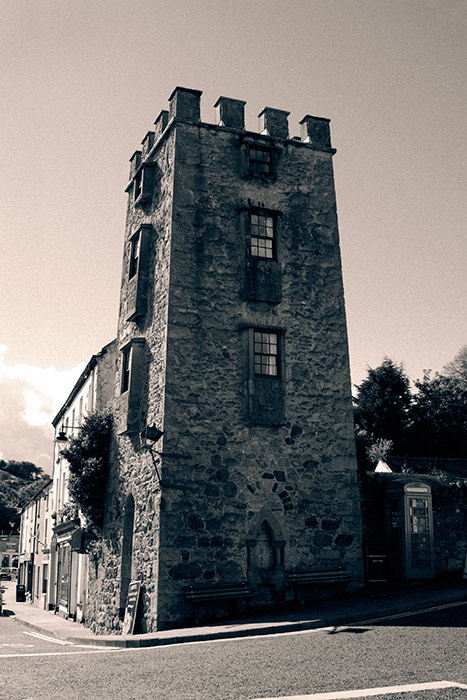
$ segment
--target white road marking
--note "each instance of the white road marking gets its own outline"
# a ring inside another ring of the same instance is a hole
[[[86,647],[90,650],[88,651],[81,650],[65,652],[45,652],[27,653],[5,654],[0,654],[0,659],[8,658],[29,657],[34,657],[65,656],[83,654],[94,654],[113,653],[125,650],[124,649],[116,648],[104,648],[104,649],[93,647]]]
[[[34,644],[14,643],[2,643],[0,647],[19,648],[32,647],[36,646]]]
[[[275,634],[255,634],[237,637],[226,637],[214,639],[190,640],[174,643],[169,641],[154,646],[134,647],[109,647],[101,648],[91,645],[81,645],[77,643],[65,642],[65,644],[73,644],[75,648],[81,647],[84,651],[56,652],[44,652],[17,654],[1,654],[1,658],[25,656],[55,656],[88,653],[142,652],[146,652],[160,648],[165,649],[169,646],[177,646],[194,645],[214,643],[219,644],[234,642],[251,642],[260,639],[270,639],[274,636],[284,636],[314,634],[322,632],[334,631],[339,628],[358,627],[385,620],[421,615],[443,609],[460,606],[467,605],[467,601],[460,601],[432,607],[416,610],[405,613],[394,614],[356,622],[350,622],[346,625],[330,626],[309,629],[289,631],[276,630]],[[293,700],[312,697],[312,700],[317,700],[312,696],[292,696],[289,700]],[[45,638],[52,642],[61,643],[57,639]],[[283,700],[281,697],[273,700]]]
[[[383,687],[378,688],[362,689],[332,692],[318,693],[305,695],[283,696],[264,698],[256,698],[252,700],[347,700],[351,698],[359,698],[408,692],[412,692],[429,690],[451,688],[456,688],[467,689],[467,685],[448,681],[439,681],[406,685]]]
[[[66,645],[72,645],[72,643],[67,641],[62,640],[55,638],[49,637],[40,633],[36,632],[24,632],[22,633],[42,640],[58,644],[63,646]]]

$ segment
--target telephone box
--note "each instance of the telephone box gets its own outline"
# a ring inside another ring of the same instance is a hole
[[[432,499],[430,486],[422,482],[413,482],[405,483],[401,480],[387,485],[385,492],[385,516],[387,549],[389,561],[389,569],[392,577],[398,579],[428,579],[434,577],[433,517],[432,512]]]

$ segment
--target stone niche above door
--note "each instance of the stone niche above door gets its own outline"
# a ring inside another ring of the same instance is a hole
[[[285,590],[285,571],[284,560],[285,540],[278,520],[268,508],[263,508],[255,517],[250,527],[247,543],[248,563],[248,581],[250,588],[256,592],[255,599],[259,602],[277,601],[283,597]]]

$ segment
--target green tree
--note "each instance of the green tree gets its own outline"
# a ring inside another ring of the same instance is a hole
[[[379,439],[369,447],[367,451],[368,457],[373,464],[377,465],[380,460],[385,461],[388,455],[392,452],[393,444],[390,440]]]
[[[443,369],[443,375],[454,380],[457,385],[463,389],[467,389],[467,345],[464,345],[459,351],[451,362],[447,363]]]
[[[402,365],[398,365],[386,356],[381,365],[375,369],[369,368],[367,378],[357,387],[357,394],[354,400],[354,417],[357,434],[364,434],[373,442],[380,440],[390,440],[393,444],[395,454],[402,454],[406,451],[409,435],[411,396],[409,385],[409,380],[405,373]]]
[[[68,449],[62,450],[62,454],[69,464],[70,475],[69,480],[69,491],[71,500],[79,507],[91,527],[99,530],[103,527],[107,477],[108,455],[111,433],[111,416],[94,413],[86,418],[77,436],[71,440]]]
[[[32,463],[27,461],[10,461],[5,465],[4,469],[15,476],[21,479],[30,481],[38,478],[43,475],[43,470],[39,467]]]
[[[431,371],[426,371],[422,380],[415,382],[417,392],[414,396],[411,412],[412,420],[411,436],[412,454],[416,456],[467,458],[467,384],[460,378],[451,373],[447,376],[436,373],[432,378]]]
[[[8,534],[19,530],[20,513],[25,504],[42,488],[49,479],[43,472],[41,468],[30,462],[0,460],[0,534]]]

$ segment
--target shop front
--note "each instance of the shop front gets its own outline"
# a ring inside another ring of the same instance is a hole
[[[80,527],[79,519],[58,524],[54,529],[54,535],[56,544],[55,563],[55,612],[67,618],[75,620],[82,618],[83,600],[83,559],[86,555],[82,554],[83,531]]]
[[[34,554],[31,552],[27,552],[19,555],[18,584],[24,586],[25,593],[32,597],[33,585],[34,561]]]

